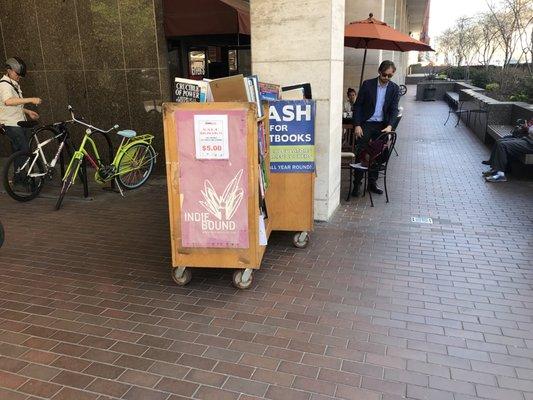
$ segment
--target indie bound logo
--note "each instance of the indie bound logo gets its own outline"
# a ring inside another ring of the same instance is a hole
[[[194,212],[187,212],[185,215],[185,221],[200,222],[203,231],[236,231],[236,223],[232,219],[237,211],[244,197],[244,191],[240,185],[243,172],[242,168],[226,187],[222,195],[218,194],[209,180],[205,180],[204,184],[204,188],[201,192],[204,201],[198,201],[208,212],[204,213]]]

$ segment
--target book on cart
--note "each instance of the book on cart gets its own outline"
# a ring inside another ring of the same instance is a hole
[[[284,100],[300,100],[304,99],[304,89],[302,88],[293,88],[295,89],[285,90],[281,92],[281,99]]]
[[[259,89],[259,84],[258,77],[255,75],[244,78],[246,86],[248,97],[248,101],[251,102],[256,103],[257,107],[258,118],[262,118],[264,114],[263,113],[263,109],[261,106],[261,101]]]
[[[271,83],[259,82],[259,88],[260,96],[261,100],[270,101],[280,100],[280,90],[281,89],[280,85],[273,84]]]
[[[257,76],[253,75],[245,78],[241,73],[240,75],[236,75],[212,80],[209,83],[213,101],[218,102],[229,102],[233,101],[250,102],[257,104],[257,112],[259,118],[263,117],[263,110],[261,106],[261,101],[259,89],[259,82]]]
[[[312,99],[312,92],[310,83],[301,83],[287,86],[283,86],[281,89],[282,92],[281,97],[284,100],[295,100],[308,99]],[[291,98],[287,97],[292,96],[297,93],[297,97]],[[302,97],[299,97],[300,89],[302,92]]]
[[[248,92],[245,83],[245,76],[241,74],[212,80],[209,83],[214,103],[215,102],[249,102]]]
[[[182,78],[175,78],[174,82],[173,95],[173,101],[178,103],[187,102],[206,102],[209,89],[209,83],[207,82]]]

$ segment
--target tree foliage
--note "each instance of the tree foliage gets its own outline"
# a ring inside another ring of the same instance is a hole
[[[514,63],[523,62],[527,64],[530,72],[533,59],[533,0],[485,0],[487,5],[487,11],[472,17],[460,17],[452,27],[444,31],[437,39],[437,50],[444,55],[445,62],[450,65],[470,65],[477,64],[487,67],[493,62],[495,55],[501,53],[502,59],[502,64],[504,68]]]

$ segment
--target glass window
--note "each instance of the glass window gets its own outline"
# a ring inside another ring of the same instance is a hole
[[[229,69],[230,73],[234,73],[238,72],[238,54],[237,50],[233,49],[228,50],[228,55]]]
[[[193,50],[189,52],[189,67],[190,71],[189,72],[191,77],[204,77],[206,74],[206,56],[205,51],[201,50]]]

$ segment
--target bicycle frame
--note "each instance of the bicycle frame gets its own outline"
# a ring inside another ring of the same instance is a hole
[[[82,160],[85,157],[93,167],[93,168],[98,169],[102,167],[103,165],[101,161],[99,153],[97,149],[96,143],[94,141],[90,136],[91,132],[87,132],[84,137],[80,146],[79,150],[74,153],[73,159],[78,159]],[[96,161],[91,157],[89,153],[85,148],[85,147],[88,142],[90,144],[94,155],[96,159]]]
[[[74,154],[70,163],[69,164],[64,176],[68,176],[74,160],[83,160],[85,157],[89,163],[97,172],[95,178],[98,181],[102,183],[113,180],[118,175],[122,175],[132,171],[135,169],[125,169],[118,174],[114,173],[105,179],[104,179],[98,175],[98,171],[106,166],[102,163],[95,141],[90,137],[92,133],[91,129],[87,129],[79,149]],[[147,134],[129,139],[124,138],[121,143],[111,165],[116,168],[120,159],[129,148],[135,144],[140,143],[144,143],[150,145],[154,137],[148,134]],[[91,155],[86,149],[87,144],[89,144],[93,154],[94,158]],[[74,174],[77,175],[77,170]]]
[[[45,173],[31,173],[27,175],[30,177],[41,177],[47,175],[51,169],[55,167],[60,157],[62,151],[65,146],[68,137],[68,133],[63,130],[60,132],[57,131],[54,126],[44,126],[48,130],[54,132],[54,136],[40,143],[37,135],[41,129],[35,132],[34,136],[37,146],[36,150],[31,153],[37,156],[33,158],[31,165],[30,163],[29,171],[33,171],[33,169],[38,158],[40,157],[46,169]],[[44,147],[61,136],[63,136],[63,140],[61,142],[55,155],[49,164],[47,160],[43,150]],[[24,168],[26,163],[21,167]]]

